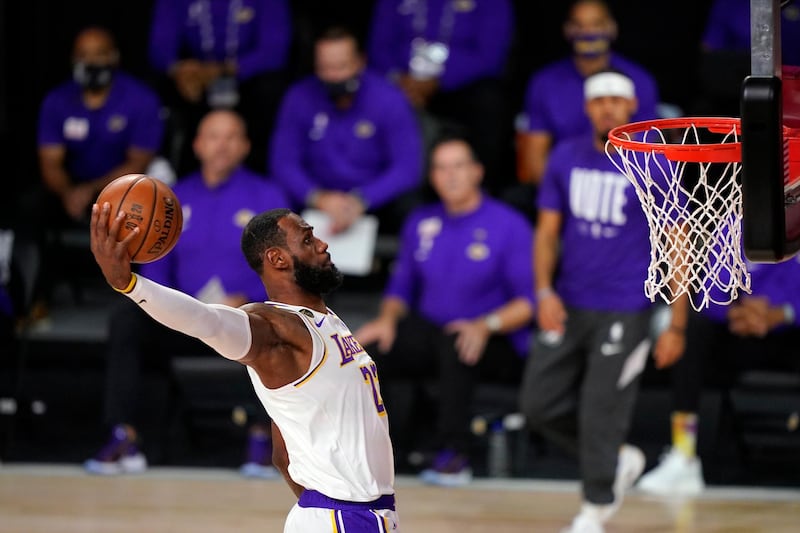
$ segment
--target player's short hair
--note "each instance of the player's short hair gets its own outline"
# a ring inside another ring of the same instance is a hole
[[[263,269],[263,257],[266,250],[272,247],[286,247],[287,243],[286,234],[278,224],[281,219],[291,214],[292,210],[285,208],[277,208],[260,213],[251,219],[243,230],[241,241],[241,247],[244,255],[250,267],[260,275]]]
[[[568,20],[572,17],[575,10],[578,6],[585,4],[594,4],[598,6],[605,11],[610,19],[614,20],[614,16],[609,3],[605,0],[574,0],[569,3],[567,13],[568,13],[567,18]]]
[[[473,161],[480,163],[480,160],[470,139],[467,135],[459,131],[446,131],[435,138],[431,145],[429,154],[431,159],[436,150],[442,145],[452,143],[461,143],[466,146]]]
[[[318,34],[314,42],[317,43],[325,41],[333,41],[345,39],[351,39],[355,42],[356,52],[363,53],[363,44],[356,33],[348,27],[341,25],[335,25],[326,28]]]

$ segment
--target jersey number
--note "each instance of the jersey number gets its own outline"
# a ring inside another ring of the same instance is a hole
[[[375,407],[380,417],[386,415],[385,408],[379,387],[379,381],[377,373],[377,365],[373,362],[367,365],[363,365],[359,367],[360,369],[365,383],[371,386]]]

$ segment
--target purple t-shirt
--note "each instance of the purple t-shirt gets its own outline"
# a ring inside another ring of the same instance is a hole
[[[447,0],[430,0],[415,2],[404,0],[379,0],[374,9],[368,47],[369,66],[384,75],[408,71],[412,52],[411,44],[414,39],[421,37],[428,41],[442,42],[449,47],[449,55],[444,65],[444,71],[439,81],[442,90],[455,90],[481,78],[501,77],[513,34],[513,13],[509,0],[473,0],[462,2]]]
[[[747,269],[751,276],[751,286],[752,294],[740,292],[740,298],[755,297],[767,297],[771,305],[781,305],[788,304],[792,305],[795,311],[795,317],[794,326],[800,326],[800,258],[796,257],[784,262],[773,264],[759,264],[747,262]],[[727,316],[730,306],[710,303],[709,307],[701,309],[702,314],[717,322],[727,323]],[[721,301],[726,295],[721,294],[718,289],[712,288],[709,296]]]
[[[705,46],[712,50],[725,50],[749,52],[751,47],[750,24],[750,0],[715,0],[710,12],[702,41]],[[791,3],[781,10],[781,28],[782,58],[783,64],[788,65],[800,66],[800,7],[795,3]]]
[[[485,195],[479,207],[471,213],[455,216],[448,215],[441,204],[425,206],[414,211],[404,224],[399,254],[385,295],[401,298],[409,307],[437,325],[443,325],[455,319],[473,319],[496,309],[517,297],[529,298],[533,303],[532,278],[532,230],[528,222],[513,209]],[[510,335],[513,343],[520,355],[527,355],[530,328],[524,327]]]
[[[530,132],[546,132],[552,136],[552,147],[565,139],[591,131],[592,126],[585,112],[584,83],[585,79],[578,71],[572,57],[567,57],[545,67],[533,75],[528,84],[525,97],[524,110],[526,118],[525,131]],[[630,121],[638,121],[656,118],[656,105],[658,101],[658,91],[654,78],[640,66],[616,54],[611,54],[610,67],[623,73],[630,77],[634,83],[639,108]]]
[[[83,102],[81,87],[72,81],[62,84],[47,95],[40,110],[38,133],[38,146],[58,145],[66,148],[66,170],[74,181],[91,181],[106,174],[125,160],[128,149],[132,147],[156,153],[160,147],[163,133],[163,123],[159,114],[160,104],[157,96],[149,87],[121,71],[116,71],[106,103],[100,109],[88,109]]]
[[[292,24],[290,9],[286,0],[158,0],[155,7],[151,30],[149,50],[151,63],[158,71],[166,73],[175,62],[186,56],[202,60],[225,61],[235,57],[238,67],[237,78],[244,80],[260,73],[277,70],[286,66],[290,49]]]
[[[181,179],[173,188],[181,204],[184,219],[182,232],[174,249],[162,259],[141,266],[141,273],[148,278],[195,296],[213,279],[217,278],[226,294],[244,293],[250,301],[265,301],[265,290],[258,276],[247,264],[240,247],[242,230],[252,217],[266,210],[288,206],[288,202],[282,190],[262,177],[240,166],[226,182],[211,190],[203,182],[200,172],[196,172]]]
[[[595,149],[591,136],[581,136],[563,141],[553,151],[539,191],[538,209],[558,211],[562,216],[560,259],[555,289],[567,305],[578,308],[596,310],[635,311],[650,305],[643,288],[650,259],[650,245],[648,224],[633,186],[614,166],[605,153]]]
[[[360,87],[348,109],[336,108],[319,79],[313,76],[297,82],[289,90],[280,108],[271,148],[271,173],[288,192],[296,207],[302,207],[311,191],[318,188],[343,191],[357,191],[366,201],[370,208],[377,208],[403,193],[421,185],[422,147],[421,136],[413,109],[399,89],[375,74],[364,72],[360,80]]]

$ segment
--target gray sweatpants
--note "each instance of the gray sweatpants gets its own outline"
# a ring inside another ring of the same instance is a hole
[[[527,419],[528,427],[554,442],[577,454],[580,462],[584,499],[594,504],[606,504],[614,501],[613,488],[619,449],[627,437],[641,373],[650,352],[649,328],[650,310],[635,312],[588,311],[569,308],[565,334],[559,337],[546,332],[537,332],[521,385],[521,408]]]

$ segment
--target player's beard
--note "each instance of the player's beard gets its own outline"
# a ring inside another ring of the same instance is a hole
[[[334,290],[340,286],[343,280],[343,274],[339,271],[335,265],[331,263],[329,267],[316,267],[301,261],[297,256],[293,256],[295,281],[300,287],[309,292],[316,294],[326,294]]]

